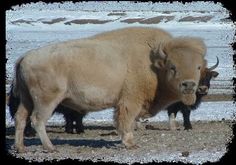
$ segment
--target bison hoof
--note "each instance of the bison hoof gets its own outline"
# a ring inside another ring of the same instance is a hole
[[[77,134],[80,134],[84,133],[84,130],[76,130]]]
[[[177,127],[170,127],[171,132],[172,131],[176,131],[177,129]]]
[[[192,126],[187,126],[189,127],[185,127],[184,130],[192,130]]]
[[[36,133],[35,131],[30,131],[32,132],[25,132],[25,136],[28,137],[33,137],[37,134]]]
[[[55,149],[49,149],[51,150],[47,149],[45,149],[44,148],[43,153],[58,153],[59,151]]]
[[[73,129],[66,129],[65,132],[71,134],[73,134],[73,132],[74,134]]]
[[[16,152],[19,153],[26,153],[26,151],[25,146],[21,147],[16,147]]]
[[[141,147],[139,146],[135,144],[135,145],[130,146],[126,146],[126,149],[131,150],[137,149]]]
[[[44,148],[43,153],[59,153],[59,151],[58,150],[54,148],[55,149],[45,149]]]
[[[44,149],[43,152],[48,153],[58,152],[54,146],[44,146],[43,149]]]
[[[133,142],[128,142],[130,143],[125,143],[125,148],[129,150],[137,149],[140,148],[138,145]]]

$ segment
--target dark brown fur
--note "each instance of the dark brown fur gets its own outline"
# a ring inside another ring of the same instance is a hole
[[[180,110],[183,115],[183,121],[184,129],[187,130],[192,129],[192,126],[190,121],[190,117],[191,111],[197,109],[200,104],[201,104],[203,96],[207,95],[208,91],[210,87],[210,82],[212,78],[216,78],[218,76],[218,72],[209,70],[207,68],[203,74],[204,77],[200,80],[199,85],[199,89],[196,93],[196,100],[195,104],[189,106],[182,103],[183,102],[178,102],[171,105],[167,107],[169,119],[170,119],[170,129],[172,130],[176,130],[177,127],[175,119],[178,112],[179,112]]]

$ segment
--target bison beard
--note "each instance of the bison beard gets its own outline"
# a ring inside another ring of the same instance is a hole
[[[74,133],[74,129],[78,134],[83,133],[84,133],[84,126],[82,123],[83,117],[87,114],[83,113],[79,113],[71,109],[61,105],[58,105],[54,112],[55,114],[55,112],[63,114],[65,121],[65,132],[68,133]],[[8,94],[8,101],[9,111],[12,118],[14,118],[16,112],[18,107],[19,107],[20,101],[19,97],[15,97],[13,93],[13,85],[11,85],[11,88],[9,93]],[[32,128],[31,123],[29,117],[27,119],[27,123],[26,127],[24,131],[24,135],[28,137],[35,136],[36,133],[34,129]]]
[[[191,105],[195,103],[196,101],[196,95],[194,94],[184,94],[182,97],[182,102],[186,105]]]

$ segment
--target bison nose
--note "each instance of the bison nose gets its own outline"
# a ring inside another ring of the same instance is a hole
[[[183,81],[181,84],[181,90],[183,93],[184,94],[193,94],[196,90],[196,83],[193,81],[187,80],[189,81]]]
[[[182,85],[181,83],[182,87],[184,87],[186,89],[193,89],[196,85],[197,84],[193,81],[184,81],[183,83],[182,81]]]
[[[198,89],[198,93],[203,94],[207,94],[208,92],[208,87],[206,86],[199,86]]]

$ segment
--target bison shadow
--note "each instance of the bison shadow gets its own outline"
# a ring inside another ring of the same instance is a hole
[[[109,148],[116,147],[117,144],[121,144],[121,140],[112,141],[108,140],[101,139],[97,140],[88,139],[70,140],[52,139],[52,143],[55,145],[64,145],[66,144],[77,147],[81,146],[85,147],[98,148],[104,148],[102,147]]]
[[[84,126],[85,131],[88,130],[115,130],[117,129],[113,126],[100,126],[94,125],[90,125],[88,126]]]
[[[116,147],[117,144],[121,144],[121,140],[112,141],[108,140],[101,139],[97,140],[89,139],[72,139],[74,140],[70,139],[65,139],[67,140],[61,139],[52,139],[52,143],[55,145],[68,145],[76,147],[84,146],[83,147],[100,148],[104,148],[102,147],[109,148]],[[38,140],[39,142],[39,139]]]
[[[106,148],[110,148],[117,147],[117,145],[121,144],[121,140],[117,140],[113,141],[101,139],[97,140],[87,139],[51,139],[52,143],[57,146],[64,145],[68,145],[76,147],[86,147],[97,148],[101,148],[105,147]],[[32,145],[41,146],[41,142],[39,138],[28,138],[24,140],[25,146],[30,146]],[[14,138],[6,138],[6,148],[9,149],[10,149],[11,146],[14,145]]]
[[[115,130],[115,127],[111,126],[100,126],[94,125],[90,125],[88,126],[84,126],[85,131],[88,130],[106,130],[110,131]],[[48,133],[63,133],[63,134],[65,133],[64,126],[48,126],[48,130],[46,127]],[[13,126],[11,127],[6,128],[6,134],[7,136],[14,135],[15,133],[15,127]],[[62,127],[62,130],[55,130],[60,127],[61,127]]]
[[[82,146],[86,147],[99,148],[105,147],[107,148],[116,147],[117,144],[121,144],[121,140],[113,141],[106,140],[102,139],[97,140],[89,139],[51,139],[52,143],[55,145],[69,145],[77,147]],[[26,146],[37,145],[41,145],[40,139],[37,137],[25,137],[25,138],[24,142]],[[112,130],[116,129],[112,126],[86,126],[85,129],[95,130],[99,129],[104,130]],[[6,148],[10,149],[10,146],[14,145],[14,137],[6,137]],[[10,136],[15,134],[15,127],[8,127],[10,128],[6,128],[6,136]],[[65,132],[63,131],[53,130],[49,130],[46,132],[59,133],[65,134]],[[49,126],[52,128],[57,127],[55,126]]]

